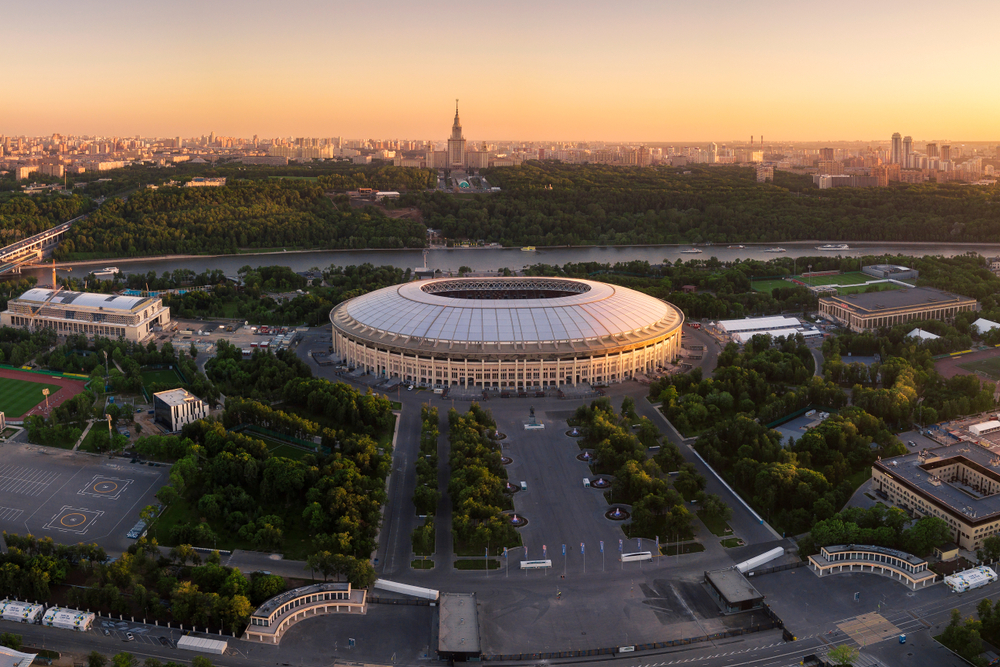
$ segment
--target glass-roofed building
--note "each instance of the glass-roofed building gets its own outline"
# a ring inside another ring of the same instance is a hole
[[[385,378],[394,378],[422,386],[458,386],[494,389],[616,383],[674,362],[680,354],[683,314],[676,306],[630,289],[589,280],[517,277],[513,278],[463,278],[420,281],[384,288],[344,302],[331,311],[333,354],[345,365]]]

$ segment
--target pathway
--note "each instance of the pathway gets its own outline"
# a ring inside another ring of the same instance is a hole
[[[72,449],[72,451],[77,451],[87,436],[96,421],[92,419],[88,421],[88,423],[80,437]]]

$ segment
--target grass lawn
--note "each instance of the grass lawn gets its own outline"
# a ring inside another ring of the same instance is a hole
[[[269,451],[273,456],[282,457],[298,461],[303,459],[306,455],[315,453],[283,443],[273,444],[278,441],[261,438],[270,445]]]
[[[725,537],[732,534],[732,529],[726,522],[714,516],[710,516],[703,510],[698,510],[696,513],[698,517],[713,534],[719,537]]]
[[[680,553],[683,554],[697,553],[705,550],[705,545],[695,542],[693,543],[687,543],[680,545]],[[669,545],[660,547],[661,554],[665,556],[674,556],[678,555],[678,550],[676,545]]]
[[[993,378],[1000,378],[1000,356],[991,358],[959,364],[960,368],[973,372],[979,371]]]
[[[62,387],[55,385],[16,379],[0,378],[0,411],[4,412],[9,418],[19,417],[44,401],[42,390],[47,388],[51,399]],[[42,378],[46,376],[38,376]]]
[[[279,179],[296,180],[317,181],[319,177],[295,176],[273,176],[269,176],[270,179]]]
[[[172,385],[174,388],[180,387],[183,383],[179,375],[173,369],[158,369],[156,370],[142,370],[141,375],[144,385],[148,391],[150,386],[154,384]]]
[[[485,571],[487,568],[483,560],[467,559],[461,559],[454,562],[454,569],[465,570],[481,570]],[[489,570],[495,570],[500,568],[499,560],[491,558],[489,561]]]
[[[18,432],[18,429],[11,427],[7,427],[0,433],[0,437],[6,439],[11,437]]]
[[[98,453],[98,450],[94,447],[94,442],[98,429],[99,424],[95,424],[88,433],[79,447],[79,451],[85,451],[94,453]]]
[[[430,560],[416,559],[411,562],[411,568],[416,569],[428,570],[434,568],[434,561]]]
[[[726,548],[732,548],[746,545],[742,539],[733,537],[735,538],[728,538],[721,541],[722,546]]]
[[[787,281],[779,279],[772,279],[770,280],[756,280],[752,281],[752,288],[754,291],[763,292],[769,294],[776,288],[780,288],[795,287],[796,285]]]

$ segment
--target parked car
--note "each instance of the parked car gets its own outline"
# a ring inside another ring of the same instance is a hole
[[[129,632],[126,632],[126,640],[124,641],[134,641],[134,637],[133,633]]]

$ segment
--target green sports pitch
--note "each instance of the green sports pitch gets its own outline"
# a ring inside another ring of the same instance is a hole
[[[60,386],[9,378],[0,378],[0,410],[9,418],[15,418],[23,415],[45,400],[41,390],[48,388],[50,397],[55,395],[61,388]]]
[[[958,364],[960,368],[974,373],[980,372],[995,380],[1000,378],[1000,357],[992,357],[990,358]]]
[[[168,385],[174,388],[182,386],[183,382],[179,375],[173,369],[168,368],[164,369],[152,369],[142,370],[141,373],[143,384],[147,389],[154,384],[161,385]]]

